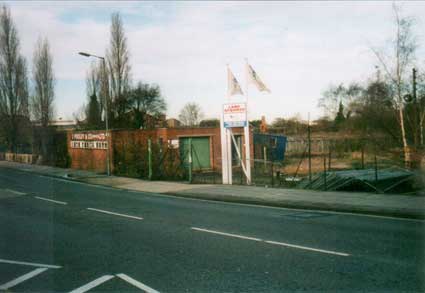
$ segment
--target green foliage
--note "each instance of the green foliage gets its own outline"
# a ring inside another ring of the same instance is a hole
[[[134,136],[130,136],[128,139],[120,141],[114,143],[113,147],[114,159],[114,174],[124,176],[148,179],[149,171],[149,153],[147,145],[147,142],[143,143],[135,138]],[[178,149],[169,148],[168,145],[153,141],[152,139],[151,148],[153,179],[161,179],[172,180],[185,178],[186,174]]]
[[[341,103],[344,107],[344,116],[350,116],[351,108],[354,102],[362,95],[363,89],[361,85],[355,82],[345,85],[344,84],[334,85],[330,85],[322,94],[322,96],[319,100],[318,106],[322,108],[327,116],[336,117]]]
[[[132,128],[141,129],[148,128],[147,121],[147,115],[157,117],[165,112],[167,108],[166,102],[165,101],[161,94],[160,87],[157,85],[152,85],[145,83],[139,82],[136,87],[130,90],[129,97],[129,105],[133,114],[131,123]]]
[[[89,98],[89,102],[88,106],[86,110],[86,119],[87,127],[90,129],[100,129],[101,127],[101,117],[100,106],[96,95],[94,92]]]
[[[206,119],[201,121],[200,120],[199,126],[202,127],[220,127],[220,120],[216,119]]]
[[[344,115],[344,107],[342,103],[343,102],[340,102],[338,111],[334,120],[334,125],[337,130],[344,122],[345,122],[346,118]]]
[[[269,127],[268,132],[273,133],[279,133],[287,135],[301,135],[307,133],[307,129],[308,127],[307,122],[301,120],[301,118],[297,117],[293,117],[288,119],[280,118],[276,118],[271,125],[271,127]]]
[[[250,122],[249,120],[249,125],[255,129],[259,129],[262,122],[261,120],[251,120]]]
[[[65,132],[56,132],[55,130],[55,133],[53,137],[54,155],[54,166],[64,168],[69,168],[71,165],[71,158],[68,152],[67,137],[67,133]]]

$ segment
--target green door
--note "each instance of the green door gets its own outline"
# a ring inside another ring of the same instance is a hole
[[[191,137],[192,145],[192,154],[193,170],[207,169],[211,169],[210,156],[210,144],[209,137]],[[189,137],[180,138],[180,153],[186,166],[188,164],[189,142]]]

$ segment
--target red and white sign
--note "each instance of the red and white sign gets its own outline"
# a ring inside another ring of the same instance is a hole
[[[71,138],[70,147],[72,148],[89,149],[101,149],[105,150],[108,148],[108,144],[105,133],[97,133],[99,132],[93,133],[88,132],[84,133],[72,133]]]
[[[228,103],[223,105],[223,118],[224,126],[225,128],[238,127],[245,127],[247,124],[247,118],[246,103]]]
[[[96,141],[102,140],[106,140],[106,138],[105,133],[73,133],[72,136],[72,140],[98,140]]]

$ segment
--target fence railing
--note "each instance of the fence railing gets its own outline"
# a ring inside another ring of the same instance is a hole
[[[12,153],[7,152],[3,154],[5,155],[0,155],[0,159],[3,159],[7,161],[16,162],[22,163],[31,164],[35,163],[38,157],[38,156],[30,154],[26,154]]]
[[[323,149],[322,152],[309,153],[306,147],[302,153],[286,153],[284,161],[272,161],[256,159],[251,161],[251,184],[258,186],[328,190],[364,191],[384,193],[391,192],[408,193],[425,188],[424,181],[421,171],[405,169],[404,155],[402,150],[394,148],[378,148],[364,145],[352,146],[353,149],[329,144],[328,148]],[[221,169],[194,173],[193,182],[198,183],[222,183]],[[237,163],[233,162],[232,173],[232,184],[246,185],[246,179],[242,167]]]

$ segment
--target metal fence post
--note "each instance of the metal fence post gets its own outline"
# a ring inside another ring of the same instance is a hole
[[[325,153],[323,157],[324,159],[323,163],[324,161],[324,189],[326,192],[327,188],[327,180],[326,176],[327,178],[326,167],[326,155]]]
[[[378,193],[378,185],[377,187],[378,179],[378,170],[377,159],[376,152],[374,157],[375,173],[375,185],[376,193]]]
[[[274,184],[274,174],[273,165],[273,161],[270,162],[271,166],[271,185],[273,188]]]
[[[151,143],[151,139],[148,139],[148,176],[149,180],[152,180],[152,174],[153,176],[152,167],[152,152]]]
[[[328,162],[328,170],[330,173],[331,169],[331,148],[329,147]]]
[[[189,183],[192,183],[192,138],[187,139],[189,140],[189,144],[188,157],[189,169],[188,167],[189,171]]]
[[[308,124],[308,170],[309,180],[309,184],[310,186],[312,182],[312,178],[311,161],[311,136],[310,121],[310,117],[309,115]]]

